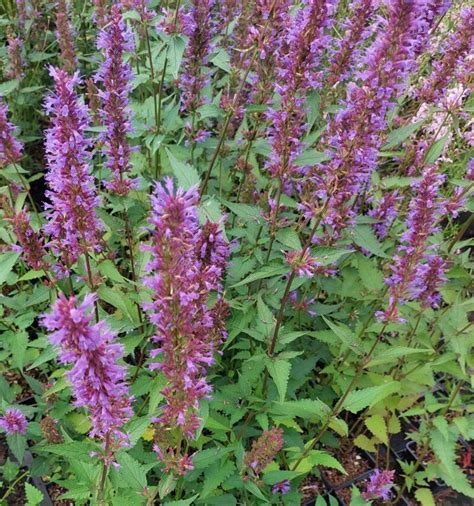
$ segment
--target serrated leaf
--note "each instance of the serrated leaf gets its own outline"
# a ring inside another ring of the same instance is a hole
[[[359,434],[354,440],[354,445],[366,451],[371,452],[375,452],[376,450],[375,443],[364,434]]]
[[[27,440],[25,435],[20,434],[16,433],[16,434],[6,436],[7,442],[10,449],[13,454],[19,463],[22,464],[25,451],[27,444]]]
[[[381,245],[371,228],[367,225],[359,225],[355,227],[354,234],[354,242],[359,246],[367,250],[371,253],[382,258],[390,258],[383,250]]]
[[[365,424],[369,431],[387,446],[388,442],[388,432],[386,422],[384,418],[380,415],[376,414],[369,417],[365,420]]]
[[[387,143],[381,149],[385,151],[393,148],[400,144],[414,133],[425,121],[420,121],[418,122],[409,124],[398,128],[390,132],[387,137]]]
[[[290,270],[289,266],[282,266],[272,267],[268,266],[264,267],[256,272],[251,274],[245,278],[241,281],[231,286],[234,288],[245,285],[256,280],[263,279],[275,276],[280,276],[289,272]]]
[[[331,158],[327,154],[318,151],[314,149],[308,149],[299,155],[295,160],[295,165],[301,167],[308,166],[312,166],[319,163],[329,160]]]
[[[401,432],[401,424],[399,420],[396,415],[392,415],[389,420],[388,423],[388,430],[389,434],[397,434]]]
[[[274,414],[293,417],[300,417],[306,419],[312,419],[314,418],[321,419],[330,412],[330,408],[320,400],[312,399],[300,399],[300,400],[281,402],[273,402],[270,408],[270,412]]]
[[[355,414],[367,407],[371,407],[385,398],[394,393],[399,389],[400,385],[399,381],[394,381],[377,386],[365,388],[366,389],[355,390],[351,391],[343,403],[342,408]]]
[[[44,496],[42,492],[27,482],[25,482],[25,489],[26,497],[27,501],[26,506],[35,506],[39,505],[42,501]]]
[[[217,462],[212,465],[206,473],[202,490],[200,496],[201,498],[205,498],[218,488],[229,476],[231,476],[235,469],[234,463],[230,461],[226,461],[224,464]]]
[[[433,143],[433,144],[428,151],[425,158],[425,164],[430,165],[436,162],[442,153],[449,138],[449,135],[447,134]]]
[[[186,44],[183,38],[179,35],[174,35],[170,38],[169,42],[167,54],[168,68],[169,71],[176,80],[179,70],[182,60]]]
[[[330,320],[324,316],[321,317],[324,321],[334,333],[342,342],[344,344],[348,347],[354,346],[356,340],[355,336],[351,329],[341,322],[335,323]]]
[[[299,237],[295,230],[291,228],[285,228],[278,231],[276,237],[277,240],[284,245],[293,250],[301,250],[302,248],[301,242]]]
[[[426,488],[420,488],[415,491],[415,497],[421,504],[421,506],[435,506],[435,501],[432,493],[430,489]]]
[[[309,472],[316,466],[327,467],[336,469],[342,473],[347,474],[345,470],[336,458],[326,452],[318,450],[312,450],[308,456],[303,459],[295,470],[301,473],[305,473]]]
[[[181,161],[176,158],[167,147],[166,152],[172,168],[173,172],[177,179],[179,186],[185,190],[187,190],[200,184],[200,179],[196,169],[187,163]]]
[[[418,349],[406,347],[391,347],[382,351],[381,351],[365,365],[366,368],[380,365],[393,362],[395,365],[400,357],[404,357],[408,355],[424,353],[433,353],[433,350],[429,349]]]
[[[199,497],[199,494],[196,494],[191,497],[187,499],[185,499],[174,501],[164,503],[164,506],[189,506],[195,502],[193,501]]]
[[[223,456],[232,451],[232,448],[226,448],[213,448],[207,449],[200,451],[193,456],[193,465],[195,469],[204,469],[208,467],[219,459]]]
[[[117,471],[119,479],[123,480],[127,485],[129,487],[137,491],[143,491],[147,485],[147,481],[146,476],[147,472],[143,465],[142,465],[127,453],[122,453],[118,455],[117,460],[121,467]]]
[[[290,480],[300,475],[300,473],[296,471],[289,471],[272,470],[263,473],[263,482],[269,485],[273,485],[282,481],[286,480]]]
[[[288,384],[291,368],[291,364],[289,361],[276,359],[277,360],[268,360],[267,364],[267,368],[277,388],[280,402],[284,402],[287,391]]]
[[[20,253],[10,251],[0,255],[0,285],[4,283],[12,270],[17,261],[20,256]]]
[[[21,331],[14,334],[10,339],[10,347],[12,355],[12,363],[13,367],[23,370],[25,355],[28,343],[28,333],[25,331]]]
[[[106,260],[100,263],[98,267],[100,273],[108,279],[118,282],[122,282],[127,281],[120,273],[113,262],[107,258]]]
[[[45,451],[64,457],[65,459],[91,461],[90,453],[100,451],[100,447],[88,440],[76,441],[49,445],[39,448],[41,451]]]
[[[224,200],[221,202],[233,213],[237,216],[245,221],[259,221],[261,218],[261,213],[260,208],[246,204],[234,203]]]
[[[245,488],[251,493],[261,500],[266,504],[268,504],[268,500],[261,491],[255,483],[251,481],[245,481],[244,484]]]

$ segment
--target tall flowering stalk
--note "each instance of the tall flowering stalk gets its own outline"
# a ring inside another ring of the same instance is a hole
[[[74,296],[67,298],[61,293],[51,312],[43,317],[43,324],[51,333],[49,337],[51,343],[59,348],[59,358],[62,364],[70,364],[74,366],[66,374],[72,385],[76,407],[84,407],[89,411],[92,427],[89,436],[99,438],[105,447],[104,462],[110,464],[113,459],[113,451],[127,444],[127,436],[123,431],[123,426],[133,415],[126,377],[126,367],[117,363],[123,354],[123,346],[114,342],[116,336],[109,330],[104,321],[93,324],[91,311],[96,296],[88,294],[79,306]]]
[[[386,280],[389,290],[389,303],[386,311],[378,313],[378,317],[385,321],[399,320],[398,311],[398,306],[408,299],[416,299],[424,293],[423,300],[432,300],[434,288],[439,283],[434,278],[438,276],[440,271],[438,262],[434,263],[432,258],[426,265],[426,260],[430,258],[428,254],[428,239],[437,229],[436,224],[444,209],[444,204],[438,197],[439,186],[444,182],[444,176],[437,174],[437,166],[429,166],[424,172],[421,180],[413,184],[413,189],[416,193],[415,197],[411,200],[406,225],[406,231],[401,238],[401,243],[393,260],[392,273]]]
[[[294,16],[288,13],[286,21],[287,25],[285,36],[277,56],[276,67],[276,83],[275,90],[281,99],[278,109],[272,109],[268,115],[271,122],[269,137],[272,148],[268,168],[271,175],[283,182],[287,181],[296,169],[294,162],[301,150],[301,138],[304,132],[305,124],[305,94],[309,89],[319,88],[321,75],[318,66],[321,60],[323,52],[330,39],[326,32],[331,23],[331,17],[335,2],[324,0],[305,0],[302,8]]]
[[[74,34],[72,25],[69,19],[69,16],[67,0],[57,0],[56,7],[56,21],[57,35],[63,67],[67,72],[72,73],[77,69],[77,60],[74,45]]]
[[[32,269],[37,270],[43,269],[46,271],[48,264],[44,258],[47,254],[44,245],[43,237],[34,230],[30,223],[30,215],[25,210],[21,210],[8,220],[11,221],[15,235],[19,244],[19,251],[22,252],[27,263]]]
[[[1,96],[0,99],[0,168],[10,164],[14,164],[20,161],[23,155],[23,144],[13,135],[16,129],[16,128],[8,119],[8,107],[4,102]]]
[[[93,0],[94,8],[94,19],[99,29],[103,29],[107,21],[107,8],[108,10],[107,0]]]
[[[71,76],[65,70],[51,67],[50,72],[55,82],[55,91],[47,97],[45,105],[46,112],[52,117],[52,126],[46,132],[46,154],[48,169],[46,176],[48,187],[46,194],[50,201],[47,206],[48,222],[45,226],[45,231],[50,237],[50,245],[55,253],[61,256],[64,266],[70,267],[82,253],[99,249],[100,235],[100,226],[96,213],[96,209],[99,203],[89,165],[90,161],[89,141],[85,138],[85,131],[89,124],[88,110],[79,98],[74,88],[81,82],[77,73]]]
[[[357,61],[361,54],[360,48],[373,31],[368,26],[373,14],[375,7],[373,0],[354,0],[349,7],[349,17],[344,21],[345,29],[343,39],[338,42],[338,49],[335,51],[330,60],[330,65],[326,81],[329,86],[333,86],[337,83],[344,80],[350,75],[353,64]]]
[[[466,7],[461,10],[460,16],[461,20],[455,33],[451,34],[448,39],[441,58],[433,63],[433,68],[430,74],[425,81],[419,95],[420,99],[426,102],[430,102],[443,96],[445,91],[456,72],[456,68],[463,69],[462,63],[465,57],[472,54],[474,47],[474,7]]]
[[[398,191],[396,190],[391,192],[387,192],[381,199],[377,206],[368,213],[370,217],[371,217],[380,221],[374,224],[373,228],[379,240],[383,240],[386,236],[398,214],[397,208],[400,198]]]
[[[23,43],[20,37],[14,35],[14,33],[8,30],[7,35],[7,42],[8,64],[8,68],[4,75],[9,79],[16,79],[20,80],[24,75],[23,69],[24,63],[21,52],[22,51]]]
[[[389,12],[388,17],[380,21],[381,25],[376,39],[367,51],[364,71],[360,73],[362,84],[348,83],[347,96],[343,103],[343,108],[329,121],[328,132],[325,139],[330,148],[327,152],[331,160],[316,167],[306,180],[305,185],[311,192],[304,197],[302,206],[308,219],[319,212],[318,198],[325,202],[325,210],[323,224],[330,228],[329,240],[336,240],[346,226],[353,221],[354,213],[353,197],[361,192],[370,182],[371,175],[377,164],[378,151],[382,141],[381,134],[386,126],[385,116],[393,105],[393,99],[404,89],[407,74],[416,67],[415,43],[418,35],[418,14],[422,3],[418,0],[390,0],[387,4]]]
[[[122,16],[120,5],[116,4],[112,7],[110,17],[107,24],[99,35],[97,45],[104,55],[104,60],[96,76],[96,81],[102,84],[104,89],[98,91],[102,106],[100,112],[102,120],[106,126],[106,131],[102,133],[101,139],[104,143],[104,150],[107,158],[106,165],[112,172],[113,180],[105,184],[112,192],[122,195],[126,195],[135,182],[125,177],[130,170],[130,155],[131,149],[126,138],[131,130],[130,111],[128,105],[128,96],[133,76],[130,65],[124,62],[124,53],[134,51],[133,34],[126,26]]]
[[[275,427],[274,428],[264,431],[258,439],[253,441],[251,450],[244,455],[244,462],[248,468],[250,468],[257,477],[274,459],[283,446],[283,429]]]
[[[183,67],[184,71],[180,78],[180,87],[182,91],[182,110],[192,115],[193,124],[188,127],[188,136],[191,142],[196,142],[205,138],[207,134],[204,130],[196,131],[195,118],[196,110],[205,102],[201,92],[210,80],[203,67],[207,65],[211,47],[211,41],[214,31],[211,15],[215,0],[190,0],[190,10],[182,16],[183,32],[189,38],[184,56]]]
[[[145,306],[150,312],[150,320],[156,327],[156,335],[151,339],[159,345],[151,353],[152,358],[161,357],[161,361],[152,363],[151,369],[159,368],[166,376],[168,385],[161,391],[166,400],[158,421],[154,448],[167,470],[171,469],[182,475],[191,467],[190,457],[182,453],[181,444],[182,438],[192,438],[200,423],[196,413],[200,399],[210,396],[211,388],[206,379],[206,369],[215,362],[213,356],[224,336],[222,321],[222,300],[212,308],[207,307],[210,291],[220,292],[223,272],[227,262],[228,248],[218,227],[210,224],[201,229],[198,222],[197,205],[199,197],[196,189],[174,191],[172,179],[167,179],[164,186],[157,184],[155,192],[151,198],[152,210],[149,222],[152,226],[151,245],[152,260],[148,266],[150,276],[144,281],[152,291],[153,302]]]

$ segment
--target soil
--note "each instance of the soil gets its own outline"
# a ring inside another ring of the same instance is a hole
[[[344,483],[352,480],[364,473],[368,471],[372,468],[371,464],[359,454],[357,450],[352,446],[348,440],[342,440],[340,448],[333,451],[332,453],[335,458],[339,461],[346,471],[348,475],[345,475],[334,469],[325,469],[324,474],[326,479],[332,488],[338,487]]]
[[[456,461],[459,467],[463,470],[471,484],[474,484],[474,445],[471,441],[470,443],[465,443],[465,445],[461,445],[457,451],[457,459]]]
[[[314,476],[308,475],[302,482],[299,488],[299,490],[303,497],[303,501],[308,501],[316,497],[325,493],[325,487],[321,480]]]
[[[65,499],[62,500],[58,498],[63,494],[66,493],[66,489],[65,489],[57,484],[51,483],[48,487],[48,493],[50,496],[51,500],[55,506],[74,506],[74,501]]]

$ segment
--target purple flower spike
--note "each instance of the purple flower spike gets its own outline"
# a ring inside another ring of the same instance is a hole
[[[8,108],[0,96],[0,167],[3,167],[9,164],[19,162],[23,155],[23,144],[15,138],[13,134],[17,128],[12,123],[8,121]]]
[[[280,494],[284,495],[290,491],[291,487],[289,480],[285,480],[283,481],[278,483],[272,486],[272,493],[275,494],[281,493]]]
[[[172,179],[168,178],[163,186],[158,184],[151,199],[152,211],[149,222],[152,226],[152,244],[148,248],[153,255],[148,267],[150,275],[144,282],[152,291],[153,302],[144,307],[150,311],[150,320],[156,327],[156,333],[152,340],[159,345],[152,352],[152,357],[162,356],[161,361],[153,363],[151,367],[161,369],[168,380],[168,385],[161,391],[166,400],[161,416],[157,421],[161,427],[158,432],[166,433],[171,428],[180,427],[185,437],[192,438],[199,424],[196,412],[200,399],[210,396],[211,388],[206,379],[207,368],[214,363],[213,355],[225,335],[223,324],[225,306],[220,296],[214,307],[207,307],[210,291],[221,292],[221,279],[230,252],[218,225],[207,223],[202,229],[199,225],[197,206],[199,196],[196,188],[185,192],[181,189],[174,191]],[[165,464],[166,469],[172,469],[181,474],[187,470],[189,462],[176,452],[171,441],[169,445],[162,441],[154,445],[159,457]]]
[[[79,98],[74,89],[80,82],[77,72],[72,77],[64,70],[51,67],[50,72],[55,82],[55,91],[46,98],[45,110],[52,118],[52,126],[46,132],[46,154],[48,165],[46,179],[49,188],[46,194],[51,203],[46,206],[48,210],[48,222],[44,229],[50,237],[50,245],[55,253],[60,255],[65,266],[70,267],[81,254],[90,249],[99,250],[100,226],[96,213],[96,209],[99,203],[89,165],[90,161],[89,142],[85,136],[85,131],[89,124],[88,110]]]
[[[381,471],[376,469],[369,479],[366,485],[366,490],[362,493],[362,497],[366,500],[372,500],[379,499],[388,500],[390,497],[390,490],[393,485],[393,481],[395,472],[394,470],[385,470]]]
[[[202,70],[202,66],[207,64],[211,48],[211,41],[214,31],[214,27],[211,20],[211,14],[214,4],[214,0],[190,0],[190,10],[182,18],[184,34],[188,36],[189,40],[184,56],[182,68],[186,69],[180,79],[180,86],[182,90],[182,110],[192,114],[204,101],[201,95],[202,90],[208,83],[208,76]]]
[[[439,273],[444,264],[435,263],[426,265],[428,244],[428,238],[437,231],[436,224],[444,209],[444,204],[438,197],[439,186],[444,182],[444,176],[438,175],[436,166],[431,166],[426,169],[421,180],[413,184],[413,189],[417,195],[410,201],[406,227],[406,231],[403,235],[391,268],[392,274],[385,280],[389,287],[389,305],[385,312],[377,314],[380,319],[386,321],[399,320],[398,313],[398,305],[403,303],[408,299],[420,299],[422,305],[432,301],[433,293],[442,279]]]
[[[43,324],[51,333],[49,337],[51,343],[60,348],[59,360],[65,364],[73,364],[72,369],[66,373],[72,385],[76,406],[85,407],[89,410],[92,426],[90,436],[99,438],[107,444],[108,450],[126,445],[127,439],[121,428],[132,416],[131,402],[126,381],[126,368],[117,362],[123,355],[123,346],[114,342],[115,336],[108,328],[103,320],[93,325],[91,312],[95,299],[95,295],[87,294],[82,304],[78,305],[75,297],[67,298],[61,293],[51,313],[43,317]]]
[[[0,426],[9,436],[17,434],[25,434],[28,426],[28,423],[24,414],[19,410],[15,408],[7,408],[3,417],[0,417]]]
[[[62,64],[63,62],[63,68],[69,73],[73,73],[77,67],[77,60],[74,45],[74,32],[69,17],[67,0],[58,0],[56,6],[56,19],[57,37],[60,49]]]
[[[126,26],[122,16],[120,4],[116,4],[112,7],[109,21],[99,35],[97,43],[98,48],[103,51],[104,60],[96,76],[95,80],[103,85],[104,90],[99,91],[102,107],[100,113],[107,130],[101,135],[101,139],[104,143],[104,151],[107,158],[106,166],[112,171],[113,181],[105,183],[108,189],[120,195],[126,195],[135,184],[132,180],[126,179],[126,175],[130,170],[130,155],[131,149],[127,141],[127,136],[131,131],[130,111],[128,105],[128,96],[133,75],[130,65],[123,61],[124,53],[134,51],[134,45],[133,34]]]
[[[448,40],[441,59],[436,61],[433,65],[433,69],[429,76],[426,80],[420,92],[420,99],[426,102],[431,102],[444,96],[445,91],[454,75],[456,75],[456,69],[463,69],[463,59],[474,51],[474,7],[466,7],[461,10],[460,16],[461,20],[455,33],[451,34]]]

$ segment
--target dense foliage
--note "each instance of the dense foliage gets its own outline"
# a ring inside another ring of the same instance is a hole
[[[0,426],[1,504],[221,505],[298,504],[441,504],[474,497],[470,439],[474,436],[472,385],[473,357],[472,247],[474,158],[474,8],[445,0],[146,0],[15,0],[5,0],[0,7],[0,186]]]

